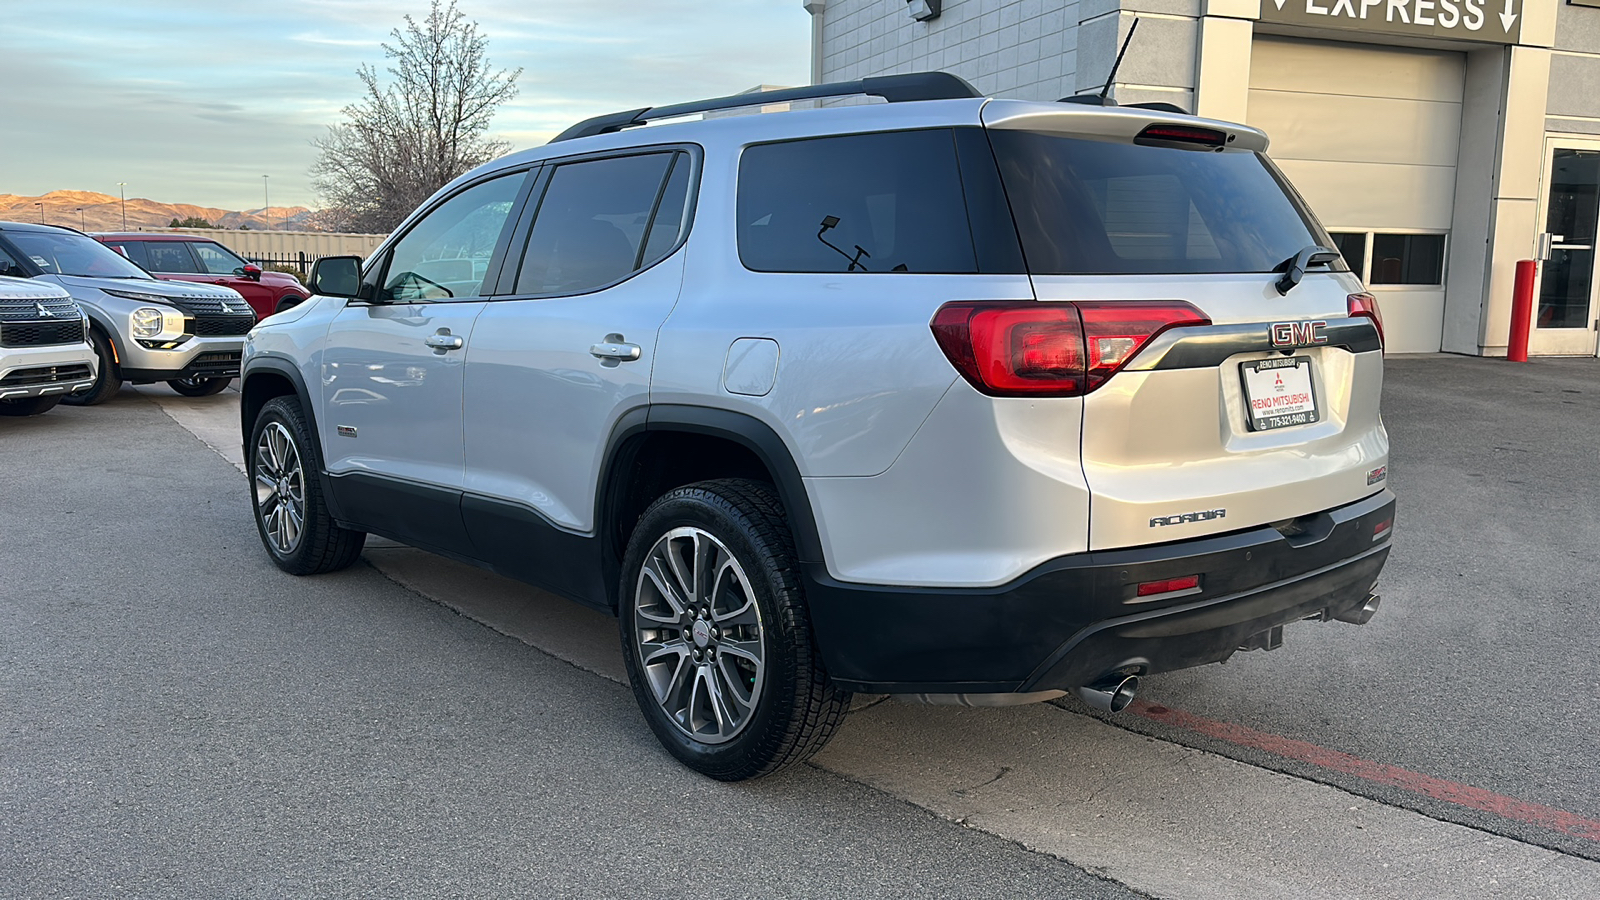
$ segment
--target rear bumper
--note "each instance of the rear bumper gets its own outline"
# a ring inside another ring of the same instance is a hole
[[[1388,556],[1392,527],[1374,541],[1375,526],[1394,517],[1395,496],[1386,490],[1363,500],[1296,520],[1293,528],[1262,527],[1224,535],[1125,550],[1081,554],[1048,561],[1012,583],[995,588],[947,590],[859,585],[834,581],[821,563],[806,566],[807,594],[820,651],[832,677],[848,690],[878,693],[998,693],[1068,690],[1121,670],[1149,674],[1223,661],[1254,635],[1306,618],[1330,619],[1362,607]],[[1134,596],[1138,583],[1199,574],[1200,591],[1146,602]]]

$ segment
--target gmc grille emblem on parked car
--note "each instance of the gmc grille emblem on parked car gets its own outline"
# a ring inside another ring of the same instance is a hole
[[[1270,327],[1271,344],[1275,347],[1315,345],[1327,343],[1327,336],[1321,331],[1327,327],[1327,321],[1320,320],[1316,321],[1290,322],[1273,323]]]
[[[1149,520],[1149,527],[1166,526],[1209,521],[1226,517],[1226,509],[1205,510],[1170,516],[1160,517],[1154,517]]]

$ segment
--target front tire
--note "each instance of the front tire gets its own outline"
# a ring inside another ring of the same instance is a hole
[[[65,404],[78,406],[91,406],[106,402],[120,390],[123,383],[118,366],[114,360],[109,340],[96,330],[91,330],[87,337],[96,354],[98,360],[96,381],[88,390],[62,398]]]
[[[297,295],[289,294],[279,299],[274,309],[274,314],[283,312],[299,304],[304,299]]]
[[[224,390],[232,381],[232,377],[212,378],[195,376],[185,378],[171,379],[165,383],[175,392],[186,397],[201,397],[214,395]]]
[[[0,416],[11,417],[27,417],[41,414],[55,407],[62,399],[61,395],[50,395],[10,400],[0,401]]]
[[[366,533],[342,528],[331,518],[322,489],[320,452],[297,399],[286,395],[267,402],[257,416],[248,446],[247,470],[252,481],[252,505],[261,541],[278,568],[295,575],[319,574],[344,569],[356,561],[364,544]]]
[[[653,732],[672,755],[694,770],[717,780],[736,781],[767,775],[807,759],[826,744],[848,711],[850,694],[835,685],[824,670],[813,638],[792,539],[781,504],[768,486],[754,481],[729,479],[698,483],[671,491],[649,507],[631,536],[623,565],[619,619],[625,661],[635,696]]]

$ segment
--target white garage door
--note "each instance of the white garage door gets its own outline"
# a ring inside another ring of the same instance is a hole
[[[1291,179],[1377,295],[1384,312],[1391,352],[1423,352],[1440,350],[1444,300],[1444,266],[1453,207],[1465,63],[1460,53],[1264,37],[1255,38],[1252,51],[1248,123],[1266,131],[1271,139],[1270,154]]]

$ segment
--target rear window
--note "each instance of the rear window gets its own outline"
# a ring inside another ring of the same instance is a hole
[[[952,131],[943,129],[841,136],[752,146],[745,151],[740,162],[737,209],[739,255],[747,269],[766,272],[835,273],[856,272],[971,273],[977,270]]]
[[[989,132],[1030,270],[1033,274],[1181,274],[1270,272],[1308,245],[1330,240],[1300,209],[1261,155],[1244,150],[1202,151],[1083,139],[1032,132],[997,129]]]

